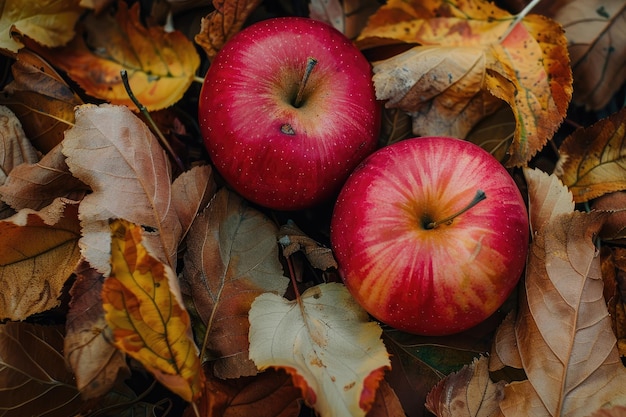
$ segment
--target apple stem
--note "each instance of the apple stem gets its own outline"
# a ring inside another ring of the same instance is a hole
[[[486,200],[486,193],[482,190],[479,189],[470,203],[465,207],[459,211],[450,216],[438,221],[434,221],[426,224],[425,227],[427,229],[433,229],[439,226],[439,225],[451,222],[453,219],[467,211],[473,207],[481,201]]]
[[[293,105],[297,108],[300,107],[301,102],[303,93],[307,82],[313,69],[318,62],[315,58],[308,56],[307,63],[303,77],[299,85],[299,88]]]

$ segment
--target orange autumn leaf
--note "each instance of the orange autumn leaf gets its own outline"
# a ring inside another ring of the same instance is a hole
[[[115,346],[137,360],[165,386],[188,402],[200,397],[204,382],[204,376],[198,355],[198,351],[191,334],[190,316],[170,288],[170,282],[175,279],[175,272],[169,267],[156,259],[143,244],[143,229],[139,226],[118,218],[111,225],[112,240],[111,247],[111,275],[105,280],[102,291],[102,296],[106,322],[110,329]]]
[[[167,32],[160,26],[143,26],[140,21],[139,3],[135,3],[129,10],[125,2],[119,2],[116,16],[88,14],[81,27],[82,33],[64,48],[44,49],[33,45],[29,45],[48,60],[56,67],[64,71],[90,95],[113,104],[127,105],[132,109],[136,108],[125,89],[120,74],[120,70],[127,70],[130,87],[137,98],[147,109],[153,111],[169,107],[181,99],[193,81],[200,63],[200,59],[192,42],[180,31]]]
[[[560,159],[555,171],[565,185],[569,187],[576,202],[585,202],[611,192],[626,190],[626,177],[624,173],[624,165],[626,161],[626,107],[620,111],[586,128],[579,129],[565,139],[559,150]]]
[[[563,29],[556,23],[542,16],[532,15],[525,17],[510,30],[516,17],[486,1],[455,0],[445,2],[440,0],[410,1],[391,0],[374,15],[357,40],[357,44],[363,49],[393,44],[419,45],[405,52],[374,64],[374,82],[379,100],[389,100],[387,107],[403,101],[401,108],[414,118],[413,133],[417,135],[451,135],[464,137],[479,120],[497,108],[484,94],[488,93],[508,103],[515,115],[516,125],[514,137],[509,149],[509,159],[505,162],[510,166],[524,166],[547,142],[564,118],[572,93],[572,79]],[[390,88],[387,84],[394,83],[400,84]],[[398,80],[397,73],[404,73]],[[456,59],[462,53],[463,60]]]
[[[215,10],[202,19],[200,31],[194,39],[197,44],[202,47],[211,61],[227,41],[240,30],[248,17],[260,4],[261,0],[212,0]]]

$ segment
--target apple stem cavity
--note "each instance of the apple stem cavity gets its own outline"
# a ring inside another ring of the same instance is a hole
[[[456,217],[464,213],[473,207],[480,202],[486,199],[486,193],[482,190],[478,189],[474,197],[468,205],[459,211],[441,220],[428,222],[423,226],[428,230],[437,228],[439,225],[451,223]]]
[[[309,78],[314,68],[318,62],[314,57],[308,57],[307,62],[306,68],[301,81],[299,87],[296,97],[293,104],[295,108],[299,108],[303,97],[303,93]]]

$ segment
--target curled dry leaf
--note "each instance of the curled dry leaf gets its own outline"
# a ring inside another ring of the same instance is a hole
[[[290,221],[281,227],[278,234],[279,238],[279,242],[283,248],[283,256],[288,257],[299,251],[303,252],[313,267],[322,270],[326,270],[332,268],[337,268],[338,266],[331,249],[324,246],[305,234],[293,221]]]
[[[517,121],[513,140],[508,150],[510,155],[506,163],[510,166],[523,166],[543,147],[565,117],[572,91],[572,76],[570,71],[565,38],[562,29],[556,22],[535,14],[524,18],[508,33],[514,16],[485,1],[457,0],[449,3],[440,0],[412,1],[391,0],[376,12],[357,40],[357,44],[362,48],[402,43],[421,45],[405,53],[410,56],[389,58],[389,63],[380,62],[374,64],[374,82],[379,100],[391,99],[391,107],[404,99],[403,109],[412,113],[414,120],[413,133],[417,135],[450,135],[464,137],[481,118],[497,109],[493,98],[488,98],[488,93],[508,103]],[[395,96],[389,94],[390,88],[381,86],[394,78],[389,71],[405,72]],[[413,64],[417,69],[410,68],[404,61],[420,60],[428,58],[428,65]]]
[[[76,109],[76,125],[66,132],[62,153],[67,157],[66,162],[74,176],[92,188],[92,192],[81,201],[79,214],[81,219],[82,235],[80,242],[82,254],[92,267],[107,276],[110,269],[110,238],[109,218],[123,218],[134,223],[150,227],[158,231],[145,238],[144,245],[148,244],[156,257],[175,269],[178,245],[182,235],[182,226],[172,203],[172,191],[170,165],[165,152],[147,126],[126,107],[105,104],[100,106],[84,105]],[[197,205],[190,201],[189,205]]]
[[[106,321],[114,344],[119,349],[140,362],[149,371],[166,387],[187,401],[193,401],[201,395],[204,382],[204,375],[191,332],[191,321],[189,315],[172,290],[171,283],[176,281],[175,273],[171,268],[154,257],[143,243],[143,227],[118,219],[111,224],[111,275],[105,279],[102,291],[102,298]]]
[[[312,0],[309,4],[309,18],[326,22],[334,27],[350,39],[355,39],[367,23],[369,16],[375,12],[381,4],[376,0]]]
[[[609,217],[604,225],[600,235],[603,240],[608,241],[613,241],[617,243],[626,243],[626,191],[620,191],[603,195],[593,201],[592,208],[596,210],[610,211]]]
[[[266,292],[275,292],[281,295],[285,293],[289,281],[283,274],[283,270],[279,261],[277,239],[277,227],[262,213],[248,206],[244,200],[225,189],[221,189],[202,213],[196,219],[185,242],[187,247],[181,284],[183,292],[190,301],[205,328],[197,332],[201,341],[204,335],[206,343],[203,359],[213,361],[213,374],[221,378],[234,378],[256,374],[256,367],[248,358],[248,312],[252,303],[257,296]]]
[[[565,185],[569,187],[576,202],[585,202],[610,192],[626,190],[626,177],[623,172],[626,164],[626,108],[623,109],[597,122],[589,127],[579,129],[565,139],[559,149],[560,158],[555,171]]]
[[[492,345],[491,354],[489,358],[489,371],[493,372],[502,369],[506,366],[521,369],[523,368],[515,334],[515,322],[516,316],[514,312],[510,312],[505,318],[497,329]]]
[[[249,313],[250,327],[250,357],[260,370],[271,367],[283,369],[290,373],[294,382],[301,390],[306,401],[323,417],[339,415],[364,416],[371,407],[384,372],[390,365],[389,356],[380,338],[382,330],[376,323],[370,322],[367,313],[356,303],[343,284],[330,283],[318,285],[307,290],[297,300],[289,301],[275,294],[265,293],[256,298]]]
[[[505,384],[502,380],[497,383],[492,382],[489,375],[488,366],[489,360],[485,357],[481,356],[468,365],[464,366],[461,370],[446,377],[433,388],[429,393],[426,400],[426,408],[438,417],[489,417],[499,415],[499,404],[504,395],[503,388]]]
[[[74,123],[74,107],[84,103],[65,82],[61,76],[43,59],[31,51],[23,49],[18,52],[16,60],[11,67],[13,81],[6,85],[3,91],[4,95],[0,97],[0,102],[6,105],[14,111],[22,122],[26,133],[34,147],[42,153],[47,153],[62,141],[64,132]]]
[[[118,380],[128,376],[130,371],[126,364],[126,358],[122,351],[115,348],[105,337],[106,324],[102,304],[101,294],[104,277],[83,261],[76,270],[76,279],[70,291],[71,299],[66,319],[66,334],[64,338],[63,350],[66,361],[74,373],[77,387],[84,399],[97,398],[103,396],[110,391]]]
[[[39,48],[29,43],[29,47],[45,57],[52,65],[64,71],[90,95],[113,104],[125,105],[132,109],[136,109],[123,84],[120,74],[121,69],[127,71],[130,85],[136,98],[149,110],[157,110],[169,107],[181,99],[193,81],[200,61],[194,45],[179,31],[166,32],[162,27],[154,26],[146,27],[141,24],[140,17],[139,3],[135,3],[129,10],[125,2],[118,2],[118,10],[114,18],[105,13],[100,15],[88,14],[82,24],[82,33],[74,38],[71,43],[62,48],[50,49]]]
[[[52,47],[64,45],[75,36],[74,27],[83,10],[79,6],[79,0],[73,0],[25,2],[21,0],[1,0],[0,5],[0,36],[0,49],[10,53],[15,53],[24,45],[13,36],[14,31],[29,37],[42,45]]]
[[[590,110],[599,110],[606,106],[611,98],[626,81],[626,71],[624,71],[624,62],[626,62],[626,38],[623,29],[626,25],[626,8],[623,1],[617,0],[566,0],[558,2],[545,2],[546,9],[545,14],[559,22],[565,29],[568,42],[568,46],[574,77],[574,99],[577,104],[584,105]]]
[[[62,145],[57,145],[38,162],[34,163],[23,163],[12,170],[4,184],[0,186],[0,194],[3,200],[15,210],[20,210],[24,208],[39,210],[49,205],[58,197],[63,197],[78,201],[89,191],[89,187],[72,175],[65,161],[65,156],[62,152]]]
[[[0,221],[0,288],[0,319],[23,320],[34,314],[48,310],[60,304],[59,297],[65,283],[76,267],[80,258],[78,243],[80,228],[78,220],[78,203],[66,200],[57,199],[49,206],[40,211],[25,209],[6,219]]]
[[[202,47],[211,61],[226,42],[240,30],[248,17],[260,4],[262,0],[213,0],[215,10],[202,19],[200,32],[194,38],[195,42]]]
[[[529,199],[528,207],[531,231],[534,236],[545,224],[550,222],[556,216],[566,213],[570,213],[574,210],[575,206],[572,195],[568,188],[560,181],[556,175],[550,175],[538,169],[525,168],[523,172],[527,182]]]

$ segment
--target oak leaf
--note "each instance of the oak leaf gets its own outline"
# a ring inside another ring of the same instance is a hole
[[[143,243],[143,227],[118,219],[111,224],[111,275],[105,279],[102,290],[102,298],[106,322],[116,347],[138,361],[166,387],[187,401],[193,401],[201,395],[204,382],[204,375],[191,332],[191,321],[189,315],[172,290],[170,284],[176,280],[175,271],[154,257]]]
[[[73,371],[76,381],[76,386],[84,399],[97,398],[103,396],[112,389],[118,380],[130,375],[125,356],[122,351],[118,350],[106,339],[105,334],[106,325],[101,295],[104,277],[83,261],[76,270],[76,279],[70,291],[71,300],[69,304],[69,310],[66,316],[66,332],[63,345],[63,351],[67,363]]]
[[[77,216],[78,208],[76,202],[58,199],[49,206],[40,211],[25,209],[6,219],[0,221],[0,285],[2,289],[0,296],[0,319],[23,320],[32,315],[54,308],[60,304],[59,297],[65,283],[78,264],[80,257],[78,246],[80,227]]]
[[[514,16],[486,1],[459,0],[448,2],[438,0],[412,1],[391,0],[374,15],[357,40],[357,44],[362,48],[402,43],[420,45],[402,54],[374,64],[374,81],[378,99],[391,101],[386,106],[394,106],[409,94],[401,108],[414,116],[413,133],[417,135],[450,135],[465,137],[471,128],[484,116],[496,110],[497,106],[489,94],[507,102],[513,111],[517,123],[507,162],[509,166],[524,166],[547,142],[564,118],[572,93],[572,78],[563,30],[557,23],[539,15],[527,16],[513,26]],[[390,89],[381,87],[395,77],[390,72],[405,72],[395,96],[389,94]],[[427,59],[427,65],[412,63],[418,70],[407,67],[406,61]]]
[[[26,133],[32,144],[42,153],[47,153],[63,139],[64,132],[74,123],[74,107],[83,103],[62,78],[46,61],[31,51],[23,49],[18,52],[15,63],[11,66],[13,80],[3,88],[4,95],[0,97],[0,103],[4,104],[13,110],[22,122]]]
[[[137,99],[149,110],[157,110],[169,107],[181,99],[193,81],[201,60],[193,44],[179,31],[166,32],[162,27],[154,26],[144,27],[140,21],[139,3],[135,3],[129,10],[125,1],[120,1],[115,17],[104,14],[96,15],[89,13],[82,23],[80,36],[76,36],[66,47],[51,49],[38,48],[30,43],[29,47],[46,58],[52,65],[64,71],[90,95],[113,104],[125,105],[132,109],[136,109],[123,84],[120,74],[123,69],[127,71],[130,86]]]
[[[256,298],[249,313],[250,327],[250,357],[261,370],[271,367],[283,369],[290,373],[295,384],[301,389],[305,399],[322,417],[341,415],[364,416],[371,407],[384,370],[390,367],[389,356],[380,338],[382,330],[376,323],[370,322],[367,313],[357,304],[343,285],[338,283],[319,284],[307,290],[297,300],[289,301],[275,294],[265,293]]]
[[[202,359],[212,361],[212,373],[219,378],[234,378],[256,374],[256,367],[248,358],[248,312],[252,303],[257,296],[268,291],[283,295],[286,291],[289,280],[285,277],[279,259],[277,240],[277,227],[259,211],[251,207],[240,197],[226,189],[221,189],[202,213],[196,219],[185,242],[187,247],[181,283],[182,290],[193,306],[204,328],[196,333],[207,342],[202,344],[205,352]]]
[[[610,192],[626,190],[626,177],[624,173],[624,167],[626,163],[626,107],[606,118],[601,120],[586,128],[580,128],[566,138],[559,148],[559,159],[555,172],[570,189],[576,202],[585,202]]]
[[[485,356],[478,357],[469,365],[464,366],[461,370],[449,375],[437,384],[429,393],[426,400],[426,408],[438,417],[487,417],[496,416],[499,411],[499,404],[504,395],[503,388],[506,382],[502,381],[495,383],[491,381],[488,370],[489,361]]]
[[[504,415],[555,415],[569,416],[588,415],[604,406],[624,404],[623,387],[626,383],[626,372],[621,363],[603,295],[603,283],[600,270],[600,260],[592,239],[598,233],[606,214],[598,212],[586,213],[569,211],[558,205],[552,205],[554,213],[541,217],[549,219],[538,227],[531,245],[515,328],[515,336],[522,364],[528,379],[505,386],[505,399],[499,404]],[[530,195],[531,203],[536,199]],[[528,186],[531,194],[533,187]]]
[[[249,15],[261,4],[261,0],[212,0],[215,10],[201,20],[201,26],[200,31],[194,38],[195,42],[202,47],[210,60],[212,60],[230,38],[239,32]]]
[[[75,36],[74,27],[83,10],[79,6],[79,0],[64,0],[60,1],[44,0],[34,1],[25,3],[21,0],[1,0],[0,5],[0,49],[10,53],[15,53],[24,45],[12,34],[16,32],[25,35],[42,45],[52,47],[64,45]]]

